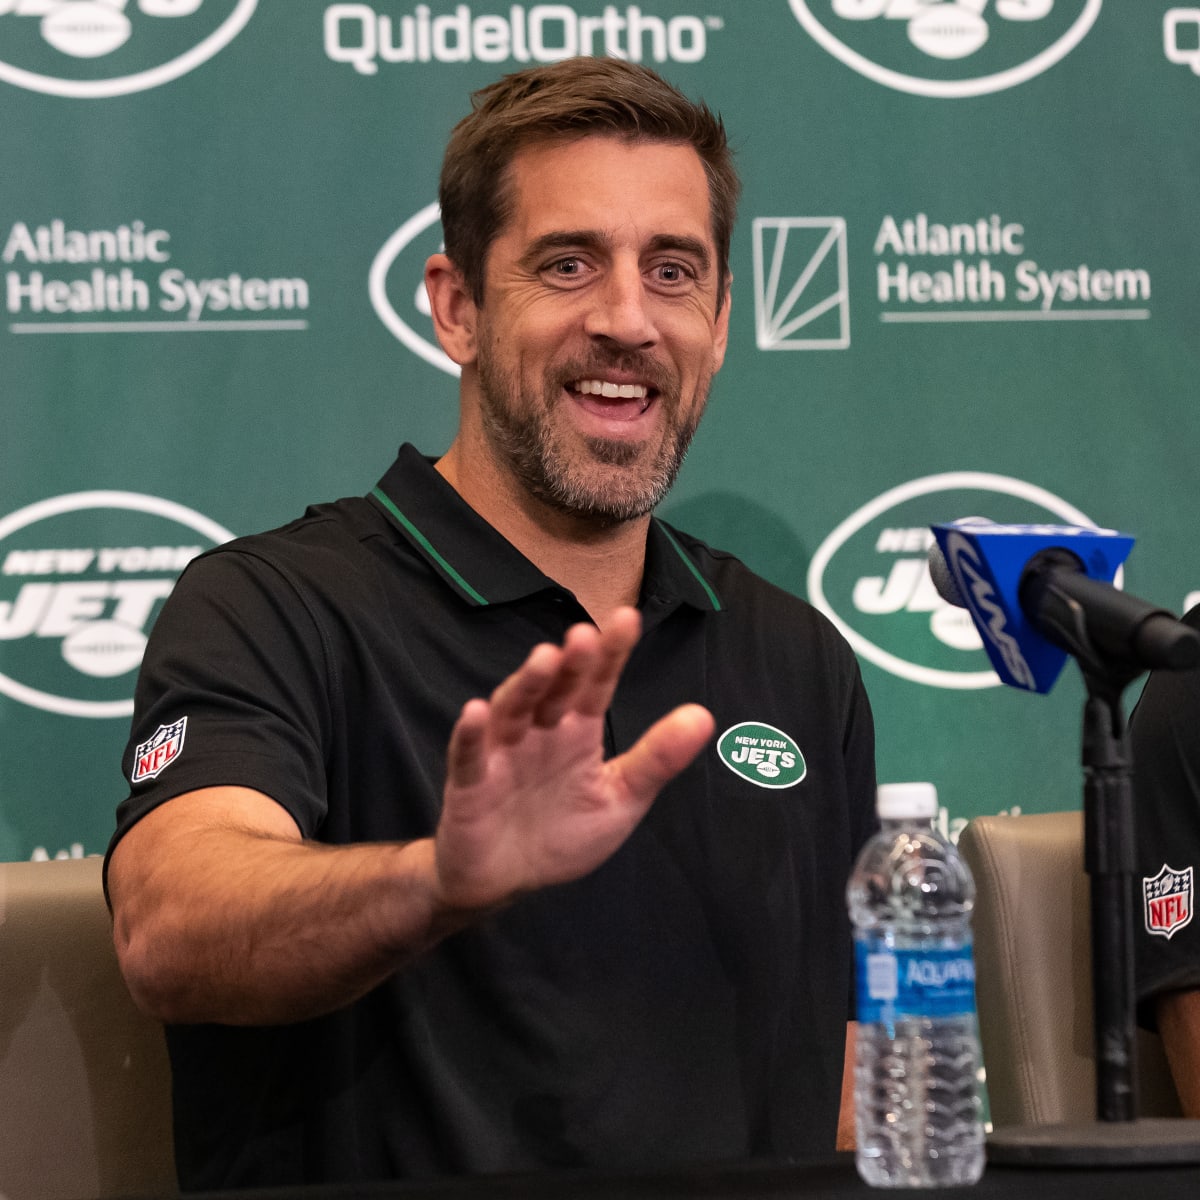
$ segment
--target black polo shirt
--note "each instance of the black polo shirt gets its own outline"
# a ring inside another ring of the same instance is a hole
[[[714,712],[719,736],[662,795],[623,847],[589,877],[536,894],[452,938],[351,1006],[317,1020],[271,1028],[175,1027],[168,1031],[174,1073],[177,1156],[182,1185],[197,1189],[594,1165],[630,1167],[828,1153],[834,1144],[851,968],[843,886],[857,850],[873,828],[874,771],[872,719],[853,654],[827,621],[807,604],[760,580],[736,560],[656,521],[650,523],[641,607],[645,626],[607,716],[608,751],[620,752],[674,705],[695,700]],[[586,613],[468,506],[416,451],[407,446],[370,497],[315,507],[289,527],[222,545],[189,565],[156,624],[143,665],[125,771],[135,781],[112,843],[156,804],[196,788],[225,784],[252,787],[277,799],[308,837],[333,844],[426,837],[437,825],[447,734],[464,702],[491,691],[542,640],[557,640]]]
[[[1162,992],[1200,987],[1200,922],[1194,915],[1197,877],[1200,873],[1200,670],[1164,671],[1152,672],[1129,723],[1133,760],[1137,864],[1134,883],[1134,941],[1139,1022],[1156,1029],[1154,1002]],[[1184,616],[1184,622],[1200,630],[1199,606]]]

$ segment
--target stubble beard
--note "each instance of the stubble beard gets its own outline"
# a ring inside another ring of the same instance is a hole
[[[700,379],[696,401],[687,417],[683,417],[678,380],[667,377],[659,366],[646,370],[636,356],[618,356],[604,365],[568,365],[546,381],[541,396],[523,395],[519,378],[496,363],[491,353],[481,353],[477,360],[482,398],[481,412],[484,431],[491,445],[529,494],[559,512],[606,526],[633,520],[652,511],[667,494],[677,477],[706,405],[710,378]],[[566,379],[593,378],[612,368],[631,370],[652,380],[658,392],[653,403],[663,407],[664,429],[658,445],[581,435],[565,423],[554,420],[556,408],[570,401],[564,397],[563,384]]]

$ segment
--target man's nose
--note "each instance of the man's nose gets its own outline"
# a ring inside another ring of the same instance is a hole
[[[585,329],[589,335],[610,340],[626,348],[644,348],[657,342],[658,336],[653,317],[647,302],[649,298],[639,264],[616,264],[612,266],[603,282],[593,290],[593,301],[585,321]]]

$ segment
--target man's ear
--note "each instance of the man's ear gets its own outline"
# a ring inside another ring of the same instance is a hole
[[[445,254],[439,253],[428,258],[425,268],[424,278],[434,326],[439,343],[450,359],[461,367],[475,360],[477,350],[476,337],[478,311],[462,273]]]
[[[719,371],[723,364],[728,342],[730,316],[732,275],[726,279],[724,294],[720,310],[717,314],[714,329],[714,347],[712,368],[714,372]]]

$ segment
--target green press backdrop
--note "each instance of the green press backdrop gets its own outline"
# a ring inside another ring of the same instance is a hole
[[[1071,664],[1049,697],[999,688],[970,629],[932,593],[924,564],[928,522],[979,513],[997,519],[1095,522],[1137,535],[1124,585],[1177,612],[1200,587],[1195,531],[1200,321],[1200,8],[1147,0],[577,0],[569,4],[387,0],[0,0],[0,858],[101,853],[124,787],[119,764],[144,637],[185,561],[214,542],[289,520],[308,503],[369,490],[404,439],[433,454],[446,447],[456,419],[456,380],[435,345],[420,286],[422,260],[440,244],[435,197],[440,151],[471,90],[519,66],[581,52],[638,58],[723,113],[747,186],[733,245],[734,301],[730,350],[697,442],[663,514],[827,610],[853,640],[876,711],[881,780],[927,778],[937,784],[951,830],[975,814],[1078,806],[1081,684]]]

